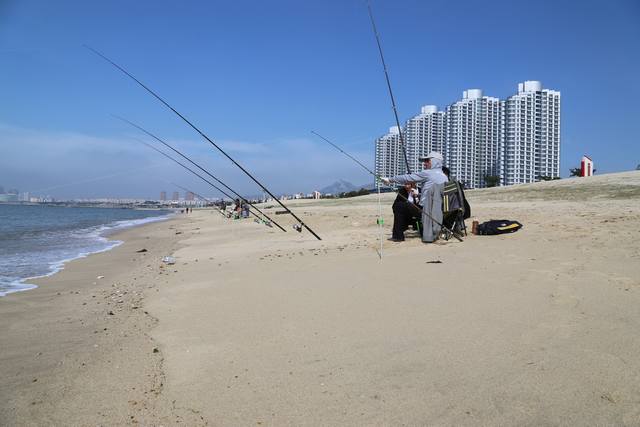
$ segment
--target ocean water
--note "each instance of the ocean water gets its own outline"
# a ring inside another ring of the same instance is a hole
[[[172,212],[164,210],[145,210],[93,208],[7,205],[0,204],[0,298],[8,293],[31,289],[36,286],[29,283],[29,279],[51,275],[63,268],[65,262],[99,252],[106,251],[123,243],[115,240],[110,240],[106,237],[115,231],[141,224],[168,218]]]

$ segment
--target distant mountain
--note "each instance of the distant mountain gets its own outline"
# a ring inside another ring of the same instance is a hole
[[[319,190],[320,193],[325,194],[329,193],[332,194],[338,194],[343,192],[347,192],[357,190],[360,188],[347,181],[343,180],[339,180],[332,184]]]
[[[363,188],[369,190],[374,190],[377,188],[375,183],[371,182],[367,182],[369,183],[362,184],[359,188]]]

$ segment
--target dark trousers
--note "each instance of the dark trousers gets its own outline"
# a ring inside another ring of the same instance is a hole
[[[397,201],[391,206],[394,214],[394,220],[392,232],[392,238],[395,240],[404,240],[404,232],[408,229],[410,224],[415,224],[417,220],[416,215],[418,211],[413,208],[405,201]]]

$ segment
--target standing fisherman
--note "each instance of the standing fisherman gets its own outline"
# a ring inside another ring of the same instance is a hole
[[[423,230],[422,241],[428,243],[435,241],[438,237],[441,231],[441,226],[443,218],[442,205],[442,194],[445,184],[448,180],[442,170],[443,162],[442,154],[432,151],[426,157],[418,159],[424,162],[425,169],[419,172],[396,176],[388,178],[382,176],[381,181],[388,185],[392,183],[404,184],[413,182],[418,183],[422,183],[421,190],[421,203],[423,211],[422,216]]]

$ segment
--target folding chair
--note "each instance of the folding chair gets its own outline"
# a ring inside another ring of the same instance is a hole
[[[457,234],[467,236],[467,230],[464,219],[469,217],[466,211],[464,193],[460,183],[455,180],[450,180],[449,182],[445,183],[443,191],[443,225]],[[449,233],[445,233],[443,237],[446,241],[450,238]]]

